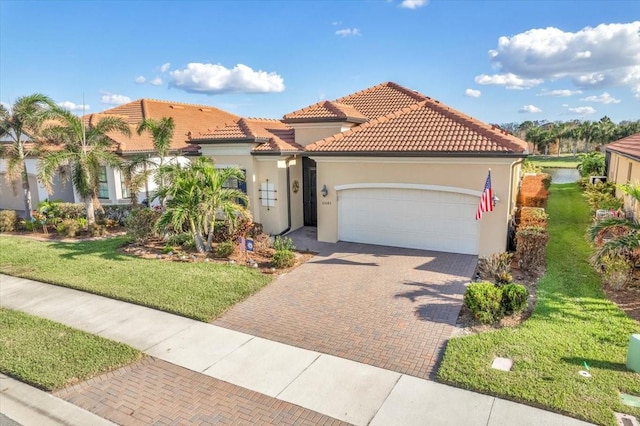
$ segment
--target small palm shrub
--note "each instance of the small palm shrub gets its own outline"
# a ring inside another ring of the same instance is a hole
[[[478,269],[480,276],[484,280],[495,281],[503,281],[510,276],[510,267],[512,258],[512,254],[505,252],[500,253],[495,253],[486,257],[480,257],[478,263]],[[511,282],[510,278],[507,282]]]
[[[286,249],[277,249],[273,255],[272,259],[272,263],[275,268],[281,269],[293,266],[295,263],[295,255],[293,251]]]
[[[476,319],[482,323],[487,324],[492,323],[501,318],[503,314],[502,303],[502,289],[490,282],[477,282],[468,285],[464,295],[464,303],[470,310]]]
[[[530,271],[545,264],[545,251],[548,240],[548,234],[544,228],[533,226],[519,227],[516,233],[516,255],[518,259],[520,268],[525,271]]]
[[[542,173],[542,167],[539,165],[531,161],[527,160],[525,160],[522,165],[521,171],[523,174],[526,173],[533,173],[535,174]]]
[[[170,235],[166,241],[167,245],[174,246],[179,246],[185,249],[195,249],[195,243],[193,239],[193,234],[185,232],[183,233],[179,233]]]
[[[590,153],[581,155],[581,161],[577,167],[582,177],[595,176],[602,176],[605,171],[605,157],[603,153],[597,152],[592,152]]]
[[[150,208],[141,208],[139,209],[133,209],[125,221],[125,228],[127,236],[136,242],[142,242],[150,238],[155,237],[158,235],[156,231],[156,225],[160,216],[160,212]]]
[[[18,216],[16,211],[12,210],[4,210],[0,212],[0,232],[11,232],[15,230],[18,220]]]
[[[510,283],[502,286],[502,298],[501,302],[503,311],[506,315],[510,315],[514,313],[518,313],[524,311],[527,306],[529,293],[526,287],[520,284]]]
[[[216,256],[219,257],[228,257],[233,253],[235,248],[235,244],[233,242],[229,241],[225,241],[225,242],[218,243],[216,250]]]

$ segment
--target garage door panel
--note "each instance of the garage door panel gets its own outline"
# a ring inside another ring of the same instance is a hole
[[[477,207],[477,198],[469,195],[440,191],[389,188],[346,189],[339,193],[339,239],[345,241],[473,254],[477,254],[479,228],[475,220],[475,211]]]

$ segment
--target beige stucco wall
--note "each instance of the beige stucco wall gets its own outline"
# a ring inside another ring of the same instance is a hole
[[[623,185],[629,183],[640,183],[640,162],[630,158],[626,157],[614,152],[611,152],[608,174],[608,179],[619,185]],[[616,189],[616,196],[624,198],[625,204],[624,208],[627,214],[632,215],[635,219],[640,218],[640,203],[636,202],[633,198],[626,195],[619,189]]]
[[[325,138],[347,130],[354,125],[350,123],[338,122],[331,122],[327,123],[302,123],[288,124],[295,130],[295,142],[305,147],[310,144],[316,142]]]
[[[318,237],[320,241],[334,242],[338,241],[338,211],[336,186],[350,184],[373,183],[407,183],[453,187],[482,192],[488,170],[491,169],[493,193],[501,199],[493,212],[483,215],[480,225],[479,255],[484,256],[506,250],[507,228],[515,198],[513,183],[518,180],[513,174],[519,174],[519,159],[509,158],[484,159],[448,158],[360,158],[312,157],[317,163],[317,176],[318,194],[325,183],[329,189],[329,196],[318,199]]]

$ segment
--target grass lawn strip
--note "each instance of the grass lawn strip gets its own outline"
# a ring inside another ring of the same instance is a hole
[[[551,155],[547,156],[541,155],[533,155],[528,157],[527,156],[527,160],[532,162],[544,168],[576,168],[580,162],[579,157],[575,157],[572,155],[567,155],[557,156]]]
[[[96,241],[76,242],[45,242],[13,237],[0,237],[0,273],[52,283],[150,307],[207,322],[217,317],[231,306],[253,294],[270,282],[271,277],[242,266],[203,262],[188,263],[143,259],[121,253],[117,249],[126,242],[125,236]]]
[[[47,391],[56,390],[125,365],[140,358],[142,354],[134,348],[71,328],[58,323],[19,312],[0,308],[0,372]]]
[[[438,380],[464,388],[531,404],[603,425],[617,425],[612,411],[627,413],[640,418],[640,410],[620,403],[619,391],[640,396],[640,375],[627,370],[625,366],[628,342],[630,334],[640,332],[640,324],[630,318],[604,296],[599,277],[587,261],[590,249],[585,237],[585,230],[591,219],[587,206],[576,184],[552,185],[548,208],[550,240],[547,249],[547,273],[539,282],[537,288],[538,301],[532,317],[518,328],[511,328],[450,340],[438,373]],[[492,369],[491,363],[495,356],[508,357],[515,361],[511,373]],[[577,371],[585,369],[583,362],[588,364],[592,378],[581,377]]]

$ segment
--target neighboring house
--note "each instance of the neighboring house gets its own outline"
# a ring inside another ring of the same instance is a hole
[[[528,153],[525,142],[499,129],[467,116],[415,91],[387,82],[333,101],[324,101],[285,115],[283,120],[243,119],[199,136],[193,134],[189,142],[199,145],[201,154],[213,158],[219,167],[237,166],[247,172],[246,188],[255,222],[262,223],[267,233],[278,234],[304,226],[317,226],[318,239],[325,242],[347,241],[472,254],[487,255],[505,250],[509,223],[514,210],[521,164]],[[485,214],[480,222],[474,219],[489,168],[491,172],[494,193],[499,199],[493,212]]]
[[[139,123],[146,118],[160,119],[164,117],[173,117],[175,125],[175,129],[172,145],[172,155],[180,162],[188,161],[181,155],[194,150],[194,146],[187,143],[188,138],[193,134],[197,135],[208,132],[225,123],[237,121],[240,117],[211,106],[179,103],[175,102],[141,99],[109,109],[100,113],[85,115],[88,124],[99,121],[102,116],[111,115],[123,117],[130,126],[131,137],[118,134],[109,135],[114,142],[113,149],[124,161],[138,155],[148,156],[150,160],[158,161],[154,156],[153,141],[149,133],[145,132],[138,136],[136,132]],[[35,209],[39,202],[47,199],[71,202],[82,202],[81,198],[68,181],[64,186],[57,175],[54,180],[54,191],[50,195],[36,180],[37,158],[28,158],[26,162],[31,186],[33,206]],[[100,177],[99,200],[103,205],[114,204],[130,204],[128,191],[124,184],[120,171],[105,166]],[[24,205],[20,181],[15,185],[16,193],[13,192],[4,175],[6,165],[4,160],[0,160],[0,209],[24,210]],[[155,189],[154,179],[150,179],[147,188],[152,196]],[[138,193],[138,199],[141,203],[146,197],[146,189]]]
[[[629,183],[640,183],[640,132],[605,145],[605,151],[606,167],[608,180],[618,185],[623,185]],[[620,189],[616,189],[616,196],[625,198],[625,210],[628,216],[631,216],[636,219],[640,218],[640,205],[631,197],[625,195]]]

